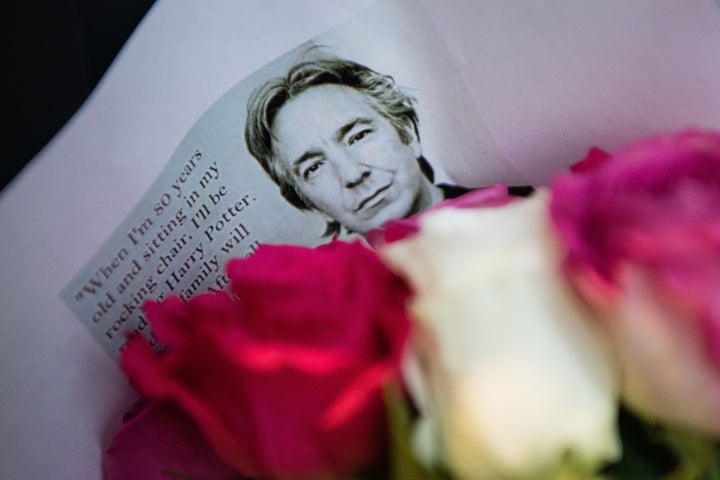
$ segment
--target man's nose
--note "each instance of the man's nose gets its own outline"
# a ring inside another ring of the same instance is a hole
[[[362,183],[371,173],[371,169],[366,165],[349,155],[343,154],[337,156],[336,166],[342,185],[346,188],[352,188]]]

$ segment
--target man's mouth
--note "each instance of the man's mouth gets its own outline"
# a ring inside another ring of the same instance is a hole
[[[391,183],[381,187],[370,195],[364,198],[358,205],[355,210],[356,213],[360,211],[367,206],[372,204],[376,199],[377,201],[382,194],[393,184]]]

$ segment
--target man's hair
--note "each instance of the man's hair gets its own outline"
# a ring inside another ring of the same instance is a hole
[[[403,143],[408,144],[413,140],[413,135],[419,139],[417,114],[414,107],[416,100],[396,85],[393,77],[378,73],[363,65],[347,60],[336,58],[327,58],[305,61],[295,64],[285,76],[273,78],[252,93],[247,106],[247,119],[245,127],[245,142],[249,151],[278,186],[282,195],[289,203],[302,210],[310,209],[314,206],[300,195],[289,172],[280,165],[274,157],[272,147],[273,140],[272,127],[276,115],[287,102],[311,87],[328,84],[346,86],[354,89],[370,98],[373,108],[394,127]]]

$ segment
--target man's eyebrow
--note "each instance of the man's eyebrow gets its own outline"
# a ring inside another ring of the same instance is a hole
[[[339,142],[343,139],[348,132],[352,130],[355,126],[360,125],[372,124],[372,119],[365,117],[356,117],[351,120],[342,126],[338,129],[335,136],[335,140]]]
[[[340,142],[348,132],[358,125],[367,125],[372,124],[372,119],[365,117],[355,117],[339,128],[336,132],[335,137],[335,141]],[[312,158],[323,155],[320,151],[310,150],[305,152],[292,162],[292,168],[296,175],[299,175],[299,169],[302,164]]]

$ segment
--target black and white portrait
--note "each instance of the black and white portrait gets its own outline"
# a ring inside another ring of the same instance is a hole
[[[434,185],[432,169],[423,155],[415,99],[389,75],[377,72],[364,65],[346,59],[330,57],[304,61],[293,65],[285,76],[273,78],[256,90],[249,100],[245,136],[248,150],[278,186],[283,197],[291,204],[301,210],[315,210],[327,220],[327,234],[336,234],[343,227],[349,232],[363,234],[390,219],[405,217],[426,209],[445,197],[441,188]]]

